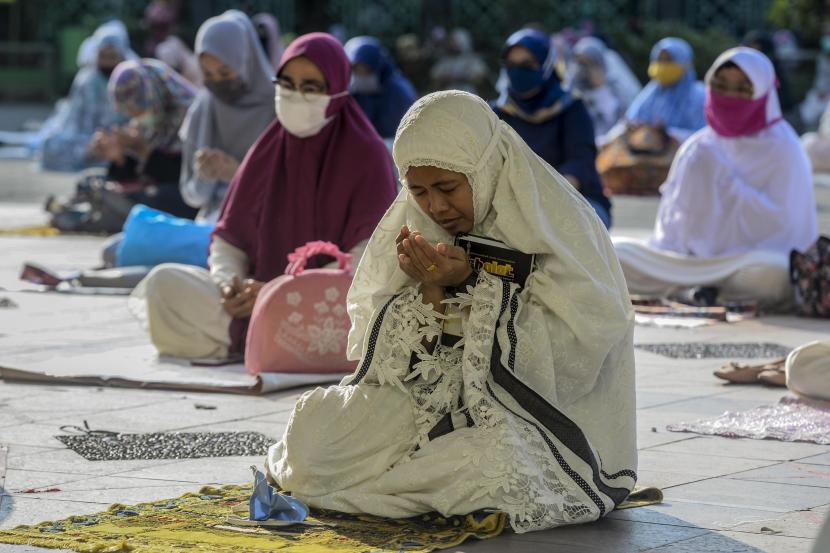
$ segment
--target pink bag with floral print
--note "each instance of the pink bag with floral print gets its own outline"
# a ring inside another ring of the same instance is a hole
[[[346,297],[352,278],[352,256],[340,251],[336,245],[328,242],[310,242],[289,255],[286,274],[271,281],[262,288],[254,306],[246,342],[245,361],[249,373],[272,372],[295,373],[349,373],[355,371],[356,363],[346,359],[347,336],[350,328],[350,320],[346,311]],[[323,254],[333,257],[339,261],[339,269],[304,269],[310,257]]]

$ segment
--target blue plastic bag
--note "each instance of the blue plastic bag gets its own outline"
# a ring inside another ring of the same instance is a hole
[[[288,522],[302,522],[308,517],[308,507],[296,498],[282,494],[269,485],[264,474],[254,466],[251,467],[254,477],[254,486],[249,503],[249,516],[251,521],[262,521],[271,519]]]
[[[139,204],[132,208],[124,226],[124,236],[116,251],[116,266],[153,266],[163,263],[178,263],[206,267],[211,236],[214,227],[213,223],[200,223],[177,217]]]

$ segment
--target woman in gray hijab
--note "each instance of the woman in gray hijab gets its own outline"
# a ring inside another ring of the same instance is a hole
[[[182,196],[189,205],[200,209],[198,220],[215,221],[230,182],[247,151],[274,118],[274,88],[271,81],[273,70],[260,45],[254,25],[244,13],[231,9],[223,14],[209,19],[201,26],[196,38],[195,49],[204,78],[205,89],[200,92],[187,114],[180,131],[183,147],[183,162],[180,183]]]

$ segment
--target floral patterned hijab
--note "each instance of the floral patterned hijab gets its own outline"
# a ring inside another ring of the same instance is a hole
[[[114,70],[109,83],[109,94],[116,111],[131,118],[131,125],[140,128],[153,148],[175,151],[181,148],[178,132],[186,113],[197,92],[192,84],[164,63],[153,59],[123,61]]]

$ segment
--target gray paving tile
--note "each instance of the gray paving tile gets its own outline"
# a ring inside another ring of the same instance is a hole
[[[582,547],[584,551],[641,551],[649,548],[672,543],[706,534],[707,530],[703,529],[626,520],[606,518],[591,524],[563,527],[544,532],[535,532],[521,535],[522,539],[556,547],[557,552],[560,545],[575,547]]]
[[[74,515],[86,515],[98,512],[108,507],[108,503],[102,502],[66,501],[33,497],[15,496],[5,496],[0,507],[0,529],[7,529],[23,524],[34,524],[38,522],[50,520],[59,520]]]
[[[738,480],[720,477],[670,488],[666,495],[666,500],[671,503],[689,502],[779,512],[786,512],[801,509],[808,509],[827,504],[830,499],[830,492],[825,488],[820,488],[763,482]]]
[[[738,533],[734,532],[713,532],[681,542],[653,549],[648,549],[649,553],[805,553],[809,553],[813,540],[799,538]]]
[[[779,461],[788,461],[830,452],[830,447],[816,444],[796,442],[784,442],[773,440],[756,440],[740,438],[729,438],[713,436],[699,436],[687,433],[677,433],[683,435],[694,436],[693,439],[680,441],[654,447],[653,450],[691,453],[710,456],[736,457],[748,459],[755,459]]]
[[[28,414],[36,415],[66,412],[91,412],[117,410],[144,405],[152,405],[171,400],[170,394],[158,393],[154,391],[147,390],[145,394],[136,394],[124,389],[75,386],[70,387],[56,386],[38,386],[39,393],[32,393],[20,398],[10,398],[3,401],[6,406],[14,410],[23,410]]]
[[[830,467],[820,465],[791,462],[750,470],[729,476],[733,479],[746,480],[815,487],[830,488]],[[830,502],[830,492],[828,492],[828,502]]]
[[[249,467],[253,465],[264,468],[265,456],[258,457],[241,457],[190,459],[167,464],[157,464],[120,472],[117,476],[149,479],[166,480],[179,482],[237,484],[248,483],[252,481],[252,474]]]
[[[822,454],[806,457],[799,459],[799,462],[807,464],[811,464],[820,465],[830,466],[830,452]]]
[[[675,393],[670,393],[663,390],[644,390],[640,389],[637,393],[636,398],[638,411],[661,405],[672,404],[695,397],[700,397],[693,394],[682,393],[682,391]]]
[[[637,447],[641,450],[679,441],[693,437],[687,434],[670,432],[666,430],[661,426],[652,426],[648,425],[642,428],[638,427],[637,436]]]
[[[102,461],[88,461],[71,450],[66,449],[58,451],[52,451],[43,455],[33,455],[9,460],[8,465],[10,469],[40,471],[71,474],[106,475],[123,472],[129,470],[134,470],[158,464],[170,463],[169,460],[160,461],[146,460]]]
[[[8,444],[11,448],[17,445],[23,445],[52,448],[53,447],[62,447],[62,444],[53,437],[61,433],[59,429],[60,424],[48,423],[27,423],[0,427],[0,443]]]
[[[763,523],[770,520],[774,520],[784,514],[769,511],[743,507],[727,506],[688,501],[674,501],[669,493],[667,498],[663,504],[648,507],[616,511],[609,514],[609,518],[620,519],[668,525],[701,528],[712,530],[727,530],[743,524]]]
[[[734,531],[744,533],[762,533],[761,529],[770,529],[779,533],[783,536],[812,539],[817,533],[828,513],[828,506],[808,510],[779,513],[749,509],[703,504],[674,502],[652,507],[619,511],[615,511],[609,515],[610,518],[679,526],[696,527],[719,531]]]
[[[767,529],[775,531],[777,535],[813,539],[817,535],[822,524],[830,509],[826,506],[814,509],[792,512],[780,515],[761,521],[754,521],[736,525],[731,528],[733,532],[764,533],[761,529]]]
[[[669,467],[673,470],[691,475],[710,477],[739,473],[777,463],[773,461],[732,457],[708,456],[691,453],[668,451],[656,448],[638,452],[638,470],[646,469],[659,470]]]
[[[152,432],[167,431],[191,426],[223,423],[272,413],[276,410],[270,401],[256,401],[257,398],[245,398],[251,401],[243,407],[224,407],[218,399],[212,403],[218,405],[216,409],[208,410],[195,408],[197,402],[186,397],[154,405],[149,405],[110,412],[88,414],[69,422],[76,424],[82,423],[80,419],[87,420],[91,428],[110,430],[120,432]]]
[[[535,542],[529,542],[522,539],[522,535],[506,534],[487,540],[469,540],[457,547],[446,550],[447,552],[456,553],[539,553],[539,544]],[[564,546],[557,544],[555,549],[556,553],[584,553],[585,550],[575,547]]]
[[[122,478],[114,477],[98,477],[61,484],[58,492],[27,494],[10,494],[14,497],[29,497],[38,498],[54,501],[74,501],[112,504],[116,503],[133,504],[177,497],[185,493],[198,491],[201,485],[188,482],[183,483],[155,480]]]
[[[725,411],[740,411],[752,409],[770,403],[764,400],[733,397],[729,390],[725,390],[724,392],[716,395],[693,397],[682,399],[675,402],[663,404],[654,407],[641,409],[644,412],[649,412],[664,417],[665,424],[702,418],[711,418],[722,415]]]
[[[8,469],[5,488],[7,493],[12,494],[16,494],[29,489],[44,490],[50,488],[58,487],[62,488],[67,482],[85,481],[96,477],[92,475],[66,472],[64,473],[14,469]]]
[[[247,420],[253,422],[259,422],[286,425],[293,411],[293,402],[292,405],[283,411],[266,415],[253,417]]]
[[[66,447],[59,443],[59,445],[54,447],[48,446],[43,447],[39,446],[18,445],[18,444],[8,446],[8,458],[20,458],[32,455],[42,455],[52,451],[64,449]]]
[[[637,472],[638,478],[638,486],[657,487],[664,490],[671,487],[683,484],[694,482],[708,478],[707,476],[689,474],[688,472],[680,472],[672,470],[655,470],[638,468]]]

